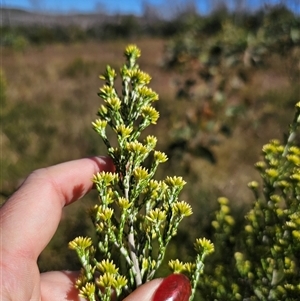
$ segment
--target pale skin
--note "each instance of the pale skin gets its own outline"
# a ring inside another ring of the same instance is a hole
[[[92,189],[92,176],[99,171],[113,171],[114,167],[111,160],[106,157],[93,157],[64,163],[34,171],[28,177],[20,187],[0,209],[0,227],[1,231],[0,244],[0,301],[80,301],[85,300],[78,297],[78,292],[73,285],[79,272],[63,271],[55,271],[40,273],[37,264],[37,259],[39,255],[49,242],[54,234],[60,221],[63,207],[79,199]],[[161,282],[161,279],[156,279],[141,286],[123,301],[151,301],[153,294]]]

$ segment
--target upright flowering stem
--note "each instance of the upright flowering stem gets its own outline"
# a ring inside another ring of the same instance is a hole
[[[98,119],[92,123],[93,127],[102,139],[116,167],[116,173],[98,173],[92,178],[99,195],[100,204],[94,206],[90,211],[97,235],[97,253],[90,238],[76,238],[69,244],[70,248],[76,250],[80,259],[83,264],[83,268],[76,284],[81,296],[89,300],[110,301],[112,290],[118,297],[123,298],[143,283],[152,279],[162,263],[170,240],[176,235],[178,227],[183,218],[192,214],[191,206],[186,202],[178,200],[179,194],[185,183],[181,177],[168,177],[162,181],[153,180],[158,165],[167,161],[167,156],[162,152],[155,150],[157,138],[153,136],[148,136],[142,140],[140,137],[143,130],[151,124],[155,124],[159,117],[159,112],[151,105],[158,100],[158,95],[147,86],[150,82],[151,78],[148,74],[140,70],[136,60],[140,55],[140,51],[135,45],[129,45],[125,51],[126,62],[121,69],[122,89],[122,95],[118,94],[114,86],[116,74],[115,70],[108,66],[104,75],[100,76],[105,82],[98,95],[104,100],[98,111]],[[107,134],[107,126],[116,134],[116,142],[112,143]],[[147,158],[151,161],[150,168],[146,168],[144,163]],[[190,269],[186,273],[200,273],[199,271]],[[160,250],[153,251],[157,244]],[[118,268],[114,263],[118,261]]]

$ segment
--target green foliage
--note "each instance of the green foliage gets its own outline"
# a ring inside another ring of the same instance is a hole
[[[139,36],[142,30],[140,25],[138,21],[134,16],[130,15],[126,16],[123,16],[119,22],[115,23],[108,23],[104,25],[102,30],[100,31],[103,38],[110,39],[112,38],[110,37],[121,38],[129,38]]]
[[[98,191],[100,203],[91,208],[90,213],[97,235],[97,239],[95,248],[90,237],[78,237],[69,243],[70,248],[76,251],[83,268],[76,284],[81,296],[91,300],[111,300],[111,290],[118,296],[126,296],[140,285],[152,279],[164,260],[167,247],[171,239],[177,234],[178,226],[184,218],[192,214],[192,208],[187,202],[178,200],[179,194],[186,183],[181,177],[167,177],[161,181],[155,180],[154,176],[159,165],[167,161],[167,156],[162,152],[155,150],[157,138],[151,135],[141,138],[142,132],[151,124],[155,124],[160,114],[151,104],[159,99],[157,93],[147,87],[151,79],[148,74],[140,70],[136,62],[141,52],[135,45],[129,45],[125,51],[126,62],[120,70],[122,82],[122,95],[118,95],[115,85],[116,71],[108,65],[104,75],[100,76],[105,82],[98,95],[105,101],[98,111],[99,118],[92,123],[95,130],[100,136],[107,148],[109,156],[113,159],[116,169],[116,173],[100,172],[93,176],[93,181]],[[204,267],[203,261],[206,256],[214,251],[214,247],[208,239],[197,239],[195,243],[196,257],[194,262],[182,263],[177,260],[170,261],[169,267],[176,273],[184,272],[190,275],[192,286],[192,293],[190,300],[194,297],[198,281]],[[107,127],[111,128],[116,135],[117,142],[113,143],[107,136]],[[150,161],[146,168],[145,164],[146,160]]]
[[[271,50],[275,52],[283,53],[292,47],[299,45],[299,31],[300,18],[283,7],[275,7],[255,19],[251,14],[226,16],[213,15],[206,19],[199,18],[189,19],[191,25],[185,26],[183,31],[178,33],[173,39],[168,47],[168,54],[166,58],[166,63],[172,65],[185,63],[191,58],[199,59],[206,64],[212,64],[215,60],[216,52],[215,47],[219,48],[218,54],[223,54],[229,64],[235,64],[243,60],[244,52],[249,52],[248,61],[261,62],[267,50]]]
[[[17,31],[9,29],[4,27],[5,28],[1,28],[1,32],[0,45],[2,46],[9,47],[16,51],[20,51],[21,52],[25,50],[28,45],[28,41],[24,36],[24,35],[18,33]]]
[[[172,51],[172,58],[170,62],[175,62],[180,63],[180,59],[183,52],[193,56],[198,54],[193,50],[206,45],[199,45],[203,39],[207,40],[219,33],[220,37],[217,42],[221,42],[222,36],[233,40],[233,49],[240,50],[250,41],[245,41],[246,35],[240,40],[234,35],[227,36],[227,33],[235,33],[241,29],[248,32],[256,38],[257,28],[262,27],[266,28],[261,36],[264,40],[259,42],[280,52],[282,52],[296,43],[299,43],[299,22],[291,12],[283,6],[275,6],[268,10],[263,10],[255,15],[248,11],[231,13],[226,8],[212,12],[210,15],[204,16],[196,14],[195,7],[187,8],[179,8],[177,13],[169,14],[169,18],[163,18],[165,14],[157,13],[147,15],[147,11],[142,18],[134,15],[117,15],[113,16],[98,14],[91,14],[90,18],[94,21],[87,26],[83,25],[86,21],[82,15],[75,16],[70,25],[70,16],[58,16],[56,25],[51,23],[54,21],[45,20],[45,22],[34,25],[30,24],[21,26],[8,23],[9,24],[2,27],[1,45],[23,50],[29,42],[37,45],[57,42],[61,43],[82,42],[90,39],[103,41],[103,39],[112,40],[118,38],[122,39],[135,37],[146,36],[164,37],[165,38],[172,37],[178,40],[178,37],[193,36],[200,43],[191,48],[184,41],[181,46],[177,45]],[[223,26],[227,19],[234,24],[234,30],[228,32]],[[284,43],[278,44],[279,39]],[[261,51],[261,47],[255,50]]]
[[[3,114],[3,110],[6,104],[6,102],[7,94],[6,96],[7,90],[7,84],[4,72],[1,68],[0,71],[0,102],[2,110],[1,111],[1,115]]]
[[[300,208],[299,204],[300,186],[300,152],[299,143],[300,111],[300,103],[298,103],[294,120],[290,127],[290,132],[286,142],[283,146],[278,140],[273,140],[263,147],[264,160],[257,163],[256,167],[260,173],[262,181],[262,188],[257,181],[250,182],[249,186],[254,194],[255,200],[251,209],[246,215],[243,227],[240,223],[237,228],[234,219],[231,214],[228,200],[224,198],[219,199],[220,208],[212,224],[215,229],[215,237],[216,257],[212,259],[214,263],[211,271],[204,275],[205,280],[200,284],[203,300],[298,300],[300,291],[299,283],[300,219]]]
[[[213,14],[207,20],[195,17],[190,19],[192,25],[187,25],[184,31],[180,32],[168,42],[165,53],[165,66],[178,75],[176,84],[178,104],[181,103],[187,107],[185,116],[186,120],[174,129],[172,134],[173,139],[169,147],[169,158],[181,152],[181,159],[186,151],[194,157],[202,157],[215,164],[217,160],[213,152],[214,146],[222,141],[224,137],[230,137],[240,119],[246,120],[251,113],[251,105],[260,98],[269,99],[268,94],[263,97],[256,91],[251,91],[247,89],[255,79],[256,74],[274,62],[267,59],[275,55],[280,59],[282,55],[288,56],[296,63],[299,54],[300,18],[284,8],[280,7],[271,9],[265,13],[255,15],[223,15]],[[295,103],[299,90],[299,77],[297,69],[291,68],[295,70],[295,74],[290,76],[290,81],[294,86],[284,91],[276,91],[272,97],[273,102],[277,96],[281,104],[286,103],[282,98],[291,98],[290,103]],[[207,24],[213,24],[213,29],[209,32]],[[182,119],[182,111],[178,111],[176,115],[180,114]]]

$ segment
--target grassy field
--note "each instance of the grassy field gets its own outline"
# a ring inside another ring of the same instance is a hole
[[[159,138],[158,149],[172,155],[170,161],[161,167],[158,176],[175,175],[182,175],[188,183],[182,194],[182,199],[189,201],[194,209],[194,215],[184,223],[182,233],[190,233],[192,241],[194,236],[210,235],[209,225],[212,213],[216,206],[217,197],[226,196],[236,204],[235,210],[242,214],[252,200],[252,196],[246,187],[248,182],[259,177],[252,165],[259,160],[262,145],[272,139],[283,139],[293,115],[293,106],[299,99],[299,75],[300,67],[298,59],[300,50],[295,48],[289,55],[280,56],[275,54],[268,56],[263,66],[255,68],[243,68],[243,76],[239,77],[232,71],[231,91],[227,96],[227,110],[216,112],[212,106],[206,111],[202,98],[205,82],[199,81],[192,100],[176,97],[181,86],[185,83],[187,78],[196,78],[198,70],[195,63],[191,63],[188,75],[185,69],[169,69],[164,65],[166,40],[147,38],[127,41],[123,40],[72,44],[56,44],[41,46],[29,46],[22,52],[17,52],[7,48],[2,48],[2,69],[5,82],[5,98],[2,105],[1,154],[1,203],[16,189],[29,172],[35,169],[78,158],[105,153],[105,149],[97,135],[92,131],[91,125],[101,101],[96,94],[102,83],[98,77],[108,64],[118,70],[123,62],[123,50],[128,43],[136,43],[142,50],[140,65],[143,70],[152,76],[151,88],[161,95],[157,107],[161,114],[157,126],[153,126],[148,130]],[[77,235],[83,235],[91,230],[91,225],[87,220],[85,209],[97,197],[92,193],[90,197],[67,208],[58,232],[40,258],[40,266],[42,270],[62,268],[77,268],[78,264],[72,252],[67,250],[67,243]],[[179,131],[189,131],[189,123],[193,124],[193,135],[212,153],[215,159],[213,163],[201,154],[187,152],[179,153],[170,153],[171,145]],[[223,119],[231,113],[228,108],[241,108],[230,120],[230,132],[216,135],[214,131],[208,129],[219,126]],[[171,248],[170,255],[180,251]]]

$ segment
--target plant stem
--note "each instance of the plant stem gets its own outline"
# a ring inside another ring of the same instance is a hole
[[[130,231],[128,237],[129,253],[133,264],[134,274],[136,285],[137,287],[141,285],[142,283],[141,271],[140,270],[138,261],[136,253],[136,249],[134,235],[133,218],[131,215],[130,220]],[[125,196],[128,200],[129,196],[129,189],[127,188],[125,188]]]
[[[283,157],[287,156],[288,150],[296,136],[297,130],[300,123],[300,110],[297,110],[296,114],[295,115],[294,120],[291,126],[290,133],[287,140],[283,154]]]
[[[138,261],[136,254],[135,242],[134,237],[133,229],[133,225],[131,225],[130,230],[130,232],[128,236],[128,241],[130,253],[130,257],[131,257],[133,263],[134,273],[135,277],[136,285],[139,286],[142,284],[141,274]]]

